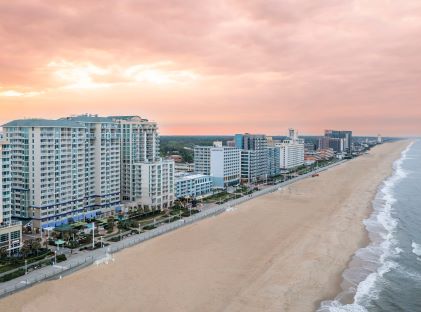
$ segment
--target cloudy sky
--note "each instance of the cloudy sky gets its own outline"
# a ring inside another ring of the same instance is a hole
[[[102,115],[135,114],[159,122],[162,134],[231,134],[244,131],[284,135],[289,127],[297,127],[302,134],[320,134],[326,128],[351,129],[357,134],[421,135],[421,0],[326,0],[322,1],[308,0],[200,0],[169,1],[141,0],[95,1],[15,0],[0,2],[0,122],[27,117],[54,118],[72,114],[97,113]]]

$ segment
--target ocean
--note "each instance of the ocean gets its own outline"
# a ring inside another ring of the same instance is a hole
[[[363,222],[369,234],[370,242],[368,246],[360,249],[356,252],[343,274],[342,291],[335,299],[322,302],[318,312],[340,312],[345,311],[372,312],[421,312],[421,140],[415,140],[402,153],[401,158],[394,162],[394,170],[392,176],[388,177],[380,186],[373,202],[373,213]]]

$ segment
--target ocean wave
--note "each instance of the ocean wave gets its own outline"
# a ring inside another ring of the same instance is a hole
[[[408,176],[408,173],[402,167],[403,162],[407,159],[407,154],[414,143],[410,143],[405,150],[401,153],[401,157],[393,163],[393,174],[384,181],[380,187],[373,202],[373,206],[374,210],[370,217],[363,221],[370,238],[370,244],[366,247],[360,249],[355,253],[349,266],[343,273],[343,281],[342,285],[343,291],[333,300],[323,301],[317,312],[344,312],[348,311],[359,312],[363,312],[367,311],[364,306],[371,300],[377,298],[378,294],[376,287],[377,283],[381,282],[384,274],[398,267],[398,264],[391,259],[403,251],[398,246],[394,236],[397,226],[397,221],[393,216],[393,205],[396,201],[394,194],[394,188],[399,181]],[[344,304],[342,298],[349,298],[349,294],[353,295],[353,303]]]
[[[411,245],[412,247],[412,251],[415,255],[420,256],[421,256],[421,245],[416,243],[413,240]]]

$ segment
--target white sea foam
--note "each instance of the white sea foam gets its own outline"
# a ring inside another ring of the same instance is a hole
[[[421,256],[421,245],[414,242],[413,241],[411,245],[412,247],[412,251],[415,255],[420,256]]]
[[[401,153],[400,159],[396,160],[393,165],[394,172],[390,177],[385,180],[379,190],[373,203],[374,210],[368,219],[364,220],[364,224],[369,234],[371,242],[368,246],[357,251],[352,260],[349,267],[343,272],[343,291],[334,300],[321,302],[321,306],[316,312],[344,312],[348,311],[359,312],[363,312],[368,311],[364,307],[366,302],[377,297],[379,292],[376,289],[376,284],[382,279],[384,274],[394,269],[398,268],[398,264],[391,259],[394,255],[398,255],[403,250],[396,246],[397,242],[394,238],[394,234],[397,226],[397,220],[392,216],[393,209],[393,205],[396,201],[394,194],[394,187],[400,180],[406,177],[408,173],[402,168],[402,164],[407,158],[407,154],[413,143],[410,143],[406,149]],[[351,293],[355,295],[353,304],[343,304],[340,299]],[[421,252],[421,248],[416,251]]]

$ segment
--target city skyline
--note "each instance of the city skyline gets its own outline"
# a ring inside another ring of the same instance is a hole
[[[415,2],[353,1],[329,1],[319,4],[309,1],[272,1],[261,3],[254,1],[182,1],[155,6],[148,2],[123,0],[111,6],[100,2],[67,1],[57,2],[32,0],[0,3],[0,65],[0,124],[22,118],[54,118],[85,113],[97,113],[104,116],[134,114],[159,123],[161,135],[229,135],[246,132],[282,135],[285,127],[299,128],[302,135],[317,135],[328,129],[352,129],[356,135],[421,136],[421,121],[419,56],[421,28],[421,5]]]

